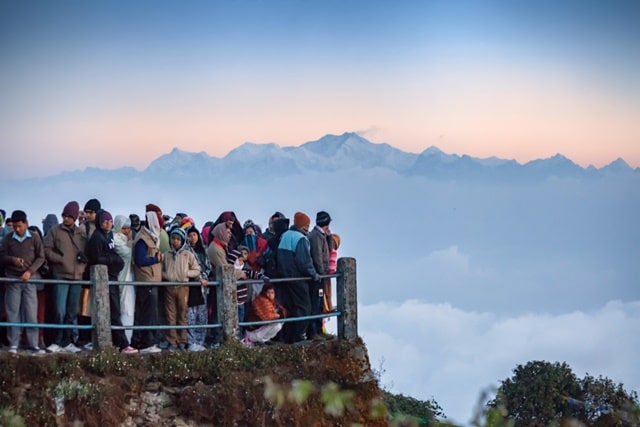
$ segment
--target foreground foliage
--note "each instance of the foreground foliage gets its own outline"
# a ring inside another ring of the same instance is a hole
[[[638,397],[635,391],[629,392],[625,391],[622,384],[615,384],[607,378],[600,377],[594,378],[588,374],[580,380],[566,363],[552,363],[544,361],[532,361],[523,366],[519,365],[515,368],[513,377],[503,380],[496,397],[488,403],[488,407],[504,412],[504,418],[512,421],[515,427],[544,427],[573,420],[587,426],[629,426],[638,425],[639,417]]]

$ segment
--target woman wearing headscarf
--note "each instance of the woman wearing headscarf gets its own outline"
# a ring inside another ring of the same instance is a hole
[[[122,258],[124,265],[118,276],[118,282],[129,282],[134,280],[131,266],[132,260],[133,244],[131,224],[131,219],[124,215],[116,215],[114,222],[114,241],[116,253]],[[123,325],[133,325],[135,309],[135,289],[133,285],[120,285],[121,320]],[[132,330],[125,330],[128,339],[131,340],[132,336]]]
[[[214,223],[210,231],[210,241],[214,240],[213,239],[213,231],[218,224],[225,223],[231,232],[227,246],[227,250],[230,251],[236,249],[241,243],[244,238],[244,232],[242,226],[238,220],[237,217],[233,211],[223,211]]]
[[[160,251],[160,233],[161,229],[155,212],[151,211],[145,214],[146,222],[137,235],[133,245],[133,272],[137,282],[162,282],[162,263],[163,255]],[[158,286],[136,286],[135,317],[134,324],[147,326],[158,325]],[[156,332],[151,329],[133,331],[133,344],[143,353],[156,353],[162,351],[156,344]]]

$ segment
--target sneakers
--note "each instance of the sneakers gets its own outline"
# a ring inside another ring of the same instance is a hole
[[[171,344],[170,344],[165,348],[170,352],[175,352],[177,349],[177,347]]]
[[[61,352],[68,353],[77,353],[81,351],[83,351],[82,350],[72,343],[69,344],[60,350]]]
[[[188,348],[187,348],[189,352],[198,352],[203,351],[207,348],[199,344],[193,343],[191,344],[189,344]]]
[[[56,353],[61,351],[63,349],[60,346],[54,343],[46,347],[46,351],[50,352],[51,353]]]
[[[93,349],[93,343],[91,342],[86,343],[83,347],[86,350],[92,351]]]
[[[180,343],[182,344],[179,344],[178,349],[182,351],[183,351],[187,348],[186,347],[184,343]]]
[[[124,347],[121,351],[122,354],[135,354],[139,352],[138,350],[130,346]]]
[[[152,345],[152,346],[145,348],[139,350],[139,353],[143,354],[158,353],[162,351],[157,345]]]
[[[30,350],[30,354],[36,356],[38,356],[46,354],[46,351],[42,349],[38,348],[34,348]]]
[[[168,349],[169,345],[168,341],[164,340],[158,344],[157,347],[158,347],[162,350],[163,349]]]
[[[15,354],[17,354],[17,347],[11,347],[8,349],[8,353]]]
[[[245,334],[245,336],[243,340],[241,340],[241,341],[246,347],[251,348],[255,345],[254,344],[248,337],[249,336]]]

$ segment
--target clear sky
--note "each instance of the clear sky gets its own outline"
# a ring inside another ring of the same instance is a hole
[[[106,167],[132,166],[141,169],[174,147],[221,157],[243,142],[274,142],[282,146],[299,145],[330,133],[357,132],[373,142],[386,142],[405,151],[419,153],[433,144],[448,153],[512,158],[521,162],[562,153],[579,164],[602,166],[622,156],[633,168],[640,165],[640,1],[634,0],[500,1],[464,0],[372,1],[161,1],[43,1],[1,0],[0,5],[0,138],[3,166],[0,176],[39,176],[91,166]]]

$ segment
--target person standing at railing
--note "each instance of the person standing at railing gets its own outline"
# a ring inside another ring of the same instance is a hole
[[[214,227],[211,234],[213,239],[208,248],[207,252],[212,268],[214,274],[213,281],[218,279],[215,275],[217,267],[230,264],[228,261],[228,245],[232,237],[232,229],[227,223],[221,222]],[[216,292],[210,292],[209,306],[211,315],[210,318],[210,323],[218,323],[219,319],[217,308],[217,303]],[[214,329],[212,332],[212,345],[214,346],[220,343],[220,331]],[[235,270],[235,277],[239,280],[246,279],[246,274],[241,270]]]
[[[92,198],[85,203],[83,211],[79,213],[78,224],[81,230],[85,233],[87,243],[96,229],[96,214],[101,208],[101,203],[97,198]],[[91,290],[89,285],[82,285],[79,314],[78,315],[78,324],[83,325],[91,325],[91,300],[90,296]],[[87,329],[81,329],[79,332],[79,338],[78,342],[83,345],[86,349],[92,349],[92,344],[91,331]],[[83,280],[90,280],[90,273],[89,268],[86,268],[83,275]],[[84,219],[81,221],[79,216],[83,216]]]
[[[162,264],[163,255],[160,251],[160,234],[161,230],[156,213],[152,211],[145,214],[146,222],[137,235],[133,245],[134,249],[133,260],[133,271],[137,282],[162,282]],[[136,286],[135,316],[134,325],[145,326],[158,325],[158,286]],[[132,339],[134,346],[139,349],[141,353],[156,353],[162,351],[157,345],[155,329],[147,329],[143,330],[135,330]]]
[[[88,260],[85,254],[86,242],[86,235],[76,224],[79,212],[79,204],[75,201],[70,201],[64,207],[62,213],[62,223],[55,226],[46,234],[44,241],[44,252],[52,271],[54,280],[74,281],[81,280],[87,264]],[[76,324],[80,306],[81,286],[59,283],[54,286],[54,301],[55,305],[53,323],[63,325],[72,325]],[[74,343],[73,329],[57,329],[53,343],[46,348],[48,352],[57,352],[61,351],[74,353],[81,350]]]
[[[329,243],[330,236],[329,225],[332,219],[328,213],[324,211],[319,211],[316,216],[316,224],[313,229],[309,232],[308,237],[310,244],[310,252],[314,267],[316,271],[319,275],[325,275],[329,273],[329,260],[331,247],[334,242]],[[312,307],[312,314],[316,315],[323,314],[325,282],[331,280],[327,278],[314,281],[310,284],[310,299]],[[307,336],[312,339],[322,339],[326,337],[322,329],[322,319],[315,319],[310,321],[307,331]]]
[[[130,282],[134,280],[131,264],[133,248],[133,241],[131,223],[130,218],[124,215],[115,215],[113,232],[116,253],[123,259],[124,266],[118,275],[118,282]],[[120,293],[121,321],[124,326],[133,325],[134,321],[135,307],[135,289],[133,285],[120,285]],[[124,332],[130,342],[132,335],[132,330],[128,329]]]
[[[123,269],[124,263],[121,257],[116,253],[114,240],[112,231],[113,225],[113,219],[110,213],[105,210],[100,210],[96,215],[96,220],[97,228],[89,240],[86,249],[89,262],[87,266],[100,265],[106,265],[107,267],[109,281],[117,281],[119,272]],[[120,291],[119,286],[109,285],[110,322],[112,326],[122,326],[120,306]],[[122,353],[127,354],[138,353],[138,349],[131,347],[123,329],[112,329],[112,339],[114,344]]]
[[[5,300],[7,315],[7,321],[11,323],[37,323],[37,296],[36,285],[30,282],[30,279],[39,279],[38,269],[44,264],[45,258],[42,241],[38,235],[28,231],[28,224],[26,212],[19,210],[14,210],[11,216],[14,231],[5,237],[0,252],[0,262],[5,266],[5,277],[19,279],[19,282],[8,283],[6,291]],[[9,352],[17,354],[22,328],[17,326],[9,326],[7,332],[7,338],[9,342]],[[26,328],[28,349],[37,354],[46,353],[38,346],[39,332],[38,328]]]
[[[159,239],[158,249],[161,254],[167,253],[170,249],[170,241],[168,233],[166,229],[166,223],[165,218],[167,218],[160,207],[152,203],[150,203],[145,206],[145,213],[154,212],[157,218],[160,229],[158,233]],[[167,321],[165,314],[164,304],[165,296],[165,287],[156,287],[157,295],[157,305],[156,312],[157,320],[156,324],[166,325]],[[168,344],[164,338],[165,334],[164,330],[158,329],[154,332],[156,335],[154,342],[160,343],[157,345],[162,349],[167,349]]]
[[[199,281],[201,286],[190,286],[189,290],[187,320],[187,324],[195,326],[206,325],[208,320],[206,300],[209,292],[208,285],[209,278],[212,271],[212,267],[210,262],[199,231],[193,224],[186,229],[187,235],[188,247],[195,255],[200,267],[200,276],[192,281]],[[194,352],[205,350],[205,344],[206,330],[203,328],[191,328],[187,330],[188,350]]]
[[[187,237],[185,231],[179,227],[175,227],[170,233],[171,248],[164,258],[162,276],[164,281],[173,282],[186,282],[200,276],[200,266],[193,252],[188,249]],[[165,310],[168,325],[174,325],[187,326],[189,286],[184,285],[172,285],[165,288]],[[187,329],[167,329],[165,336],[169,351],[186,350],[187,342]]]
[[[312,281],[319,281],[320,278],[313,265],[310,252],[310,245],[307,236],[310,224],[310,219],[304,212],[296,212],[294,216],[294,224],[281,237],[277,252],[277,264],[280,277],[285,278],[298,278],[287,282],[282,286],[285,296],[285,305],[290,317],[300,317],[312,315],[312,308],[309,292],[310,280],[301,278],[310,276]],[[283,333],[286,343],[292,343],[307,340],[306,331],[309,323],[308,319],[284,324]]]

